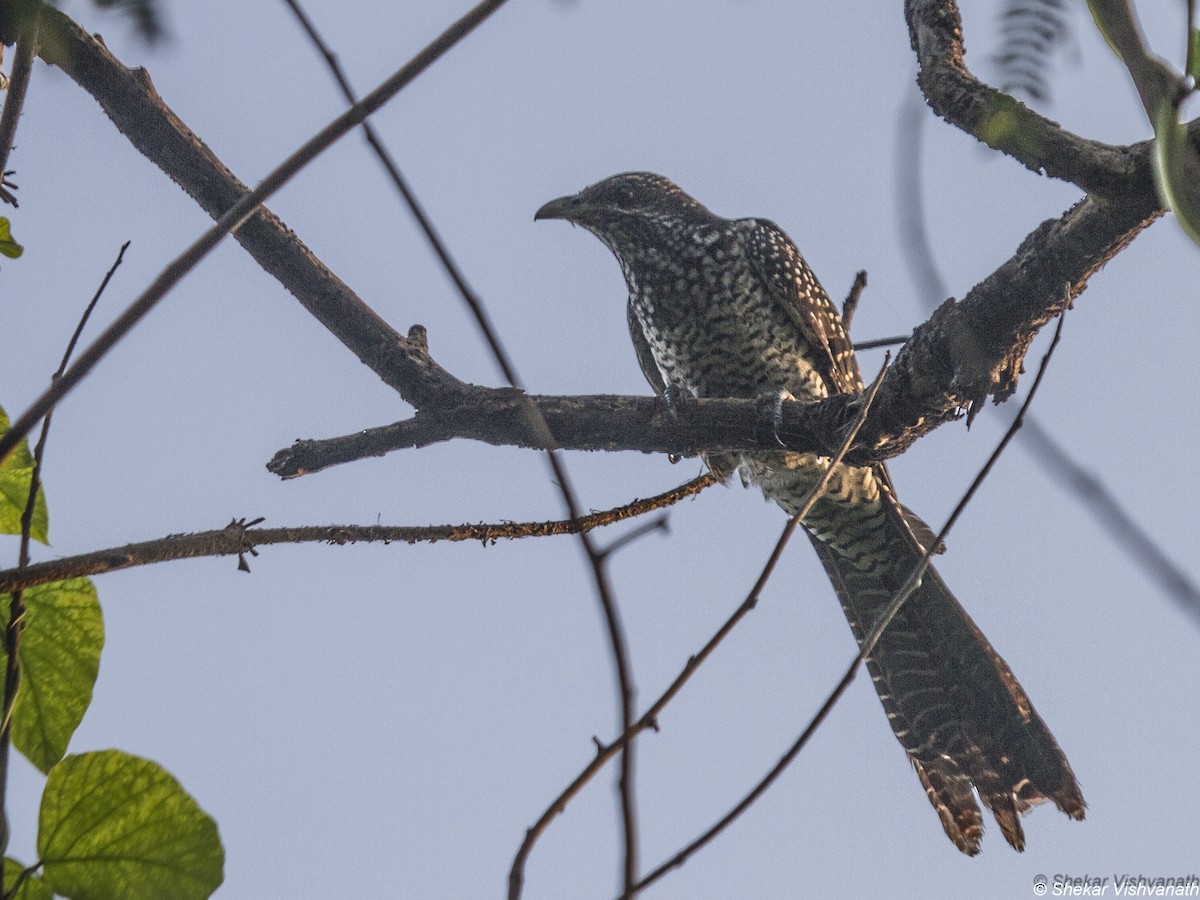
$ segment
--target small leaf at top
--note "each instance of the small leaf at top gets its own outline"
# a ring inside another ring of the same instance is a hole
[[[23,247],[12,239],[10,221],[5,217],[0,217],[0,254],[10,258],[16,258],[21,256],[23,252]]]

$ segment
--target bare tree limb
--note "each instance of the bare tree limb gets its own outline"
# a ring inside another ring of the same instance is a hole
[[[1152,192],[1117,203],[1088,196],[1057,220],[1047,220],[1027,237],[1013,257],[969,292],[965,300],[944,302],[899,351],[847,461],[859,466],[901,454],[917,439],[967,409],[977,410],[988,394],[1001,401],[1014,390],[1026,350],[1041,327],[1083,291],[1090,276],[1163,212]],[[275,455],[267,468],[287,478],[364,456],[456,438],[467,438],[495,444],[547,448],[543,437],[528,427],[526,402],[533,402],[546,422],[558,449],[619,450],[696,455],[702,450],[743,450],[777,448],[754,400],[705,399],[688,404],[688,413],[675,419],[658,399],[603,396],[571,397],[528,396],[470,386],[456,406],[329,441],[301,441]],[[792,449],[830,455],[856,412],[859,397],[840,395],[812,404],[787,402],[779,435]],[[1071,285],[1069,298],[1063,291],[1063,283]]]
[[[370,367],[415,405],[436,407],[436,414],[368,433],[373,442],[358,450],[355,437],[339,439],[336,462],[391,449],[378,441],[386,435],[402,447],[459,437],[520,446],[621,449],[688,454],[702,450],[765,448],[767,435],[758,435],[749,401],[731,420],[712,419],[707,429],[669,422],[661,405],[650,399],[533,398],[552,434],[533,435],[527,405],[509,389],[492,390],[464,384],[437,365],[419,345],[398,335],[327,270],[278,220],[263,211],[242,225],[237,236],[244,246]],[[1058,220],[1049,220],[1031,234],[1012,258],[959,303],[945,303],[900,352],[849,461],[857,465],[899,454],[917,438],[993,393],[999,400],[1010,393],[1024,353],[1034,335],[1062,306],[1061,284],[1066,280],[1077,297],[1089,276],[1162,212],[1149,178],[1137,175],[1117,201],[1088,197]],[[93,93],[130,139],[214,215],[246,189],[166,107],[143,75],[123,68],[102,46],[66,20],[67,49],[59,59],[79,83]],[[782,435],[796,449],[830,453],[853,414],[853,398],[837,397],[804,411],[787,409]],[[271,469],[286,476],[321,468],[320,445],[302,444],[308,460],[294,464],[278,456]],[[1101,165],[1107,177],[1128,172]],[[941,33],[928,22],[920,27],[936,37]],[[912,0],[909,15],[926,9]]]
[[[82,353],[78,361],[25,411],[0,438],[0,459],[4,459],[20,439],[28,434],[34,424],[84,377],[225,235],[269,218],[265,211],[259,214],[258,207],[309,162],[389,100],[500,7],[506,0],[483,0],[353,107],[317,133],[249,192],[224,169],[224,181],[242,188],[233,203],[211,211],[218,222],[174,260],[126,310]],[[71,20],[51,8],[43,6],[41,27],[46,33],[40,50],[43,60],[60,66],[84,88],[98,84],[102,75],[108,78],[104,83],[132,101],[131,109],[113,104],[105,108],[114,121],[127,123],[141,111],[156,113],[176,137],[190,144],[194,136],[169,112],[153,90],[144,70],[132,71],[120,65],[101,42],[84,34]],[[394,334],[369,307],[359,305],[356,325],[374,333],[380,344],[372,347],[373,352],[399,356],[410,364],[392,370],[409,375],[395,388],[422,396],[452,393],[457,380],[441,377],[427,363],[428,357]],[[149,123],[139,122],[127,132],[154,146],[155,154],[160,135]],[[335,321],[322,320],[335,333],[358,334]],[[311,311],[329,312],[324,306]]]
[[[617,507],[567,520],[520,523],[511,522],[421,526],[366,526],[344,525],[253,528],[236,519],[223,529],[165,537],[0,571],[0,594],[70,578],[90,576],[133,567],[180,559],[249,554],[260,546],[316,542],[337,545],[372,542],[397,543],[481,541],[484,545],[504,540],[574,534],[633,518],[674,504],[716,483],[715,477],[705,474],[669,491]]]
[[[36,51],[39,31],[37,17],[32,16],[22,24],[12,68],[12,73],[7,86],[3,110],[0,114],[0,173],[5,172],[27,91],[32,64]],[[6,190],[0,177],[0,199],[14,206],[18,205],[14,196]]]
[[[1127,148],[1081,138],[1011,97],[979,81],[966,67],[960,14],[954,0],[906,0],[906,12],[911,42],[920,66],[918,82],[931,107],[941,118],[1019,161],[1031,170],[1075,183],[1087,192],[1115,198],[1152,191],[1148,141]]]

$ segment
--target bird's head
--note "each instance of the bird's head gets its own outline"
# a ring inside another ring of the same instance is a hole
[[[666,177],[650,173],[639,172],[615,175],[588,187],[578,193],[550,201],[537,210],[534,219],[561,219],[583,226],[597,235],[620,256],[624,246],[631,244],[654,244],[656,237],[715,223],[720,220]]]

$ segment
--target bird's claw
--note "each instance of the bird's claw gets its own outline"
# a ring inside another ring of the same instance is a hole
[[[771,433],[777,443],[782,447],[787,448],[787,445],[779,435],[779,431],[783,423],[783,402],[795,399],[786,389],[777,389],[767,391],[760,395],[760,402],[769,407],[769,420],[771,428]]]
[[[662,398],[673,420],[679,421],[680,415],[688,400],[692,399],[691,395],[685,390],[674,384],[667,384],[663,390]]]

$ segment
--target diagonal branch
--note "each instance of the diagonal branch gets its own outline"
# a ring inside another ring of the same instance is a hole
[[[82,353],[78,361],[13,422],[8,432],[0,438],[0,460],[6,457],[21,438],[113,348],[227,233],[239,231],[268,216],[259,214],[257,207],[330,145],[387,102],[499,8],[506,0],[483,0],[356,104],[312,137],[249,192],[224,169],[225,184],[242,188],[232,203],[210,211],[218,222],[178,256],[130,306]],[[143,107],[159,115],[177,139],[195,138],[157,97],[143,70],[131,71],[120,65],[99,40],[90,38],[68,18],[47,7],[42,7],[43,59],[62,68],[85,88],[97,84],[99,75],[109,76],[108,86],[133,98],[132,109],[110,104],[106,110],[116,123],[134,121],[127,132],[158,151],[158,132],[136,118]],[[357,324],[373,330],[384,347],[363,347],[364,351],[395,355],[411,364],[397,369],[409,376],[396,388],[426,399],[455,391],[456,380],[438,377],[415,342],[399,340],[373,311],[360,303]],[[329,329],[346,331],[334,320],[323,320]]]
[[[6,171],[9,157],[25,100],[33,61],[39,37],[37,16],[31,16],[21,25],[11,77],[8,82],[3,109],[0,113],[0,173]],[[16,207],[15,197],[0,184],[0,198]]]
[[[23,587],[17,587],[9,591],[8,617],[3,632],[3,643],[5,656],[2,705],[0,712],[0,830],[3,844],[7,845],[9,835],[6,803],[13,721],[12,717],[22,676],[22,667],[19,651],[21,635],[26,625]],[[16,571],[20,576],[29,570],[33,519],[42,485],[42,471],[53,412],[52,408],[43,419],[40,434],[35,446],[27,496],[20,520],[20,541]],[[58,367],[51,377],[56,381],[66,369],[76,346],[93,312],[117,268],[121,265],[125,251],[129,245],[127,241],[121,247],[115,260],[84,310],[68,342]],[[0,894],[4,893],[4,873],[0,869]],[[22,40],[32,40],[29,33]]]

